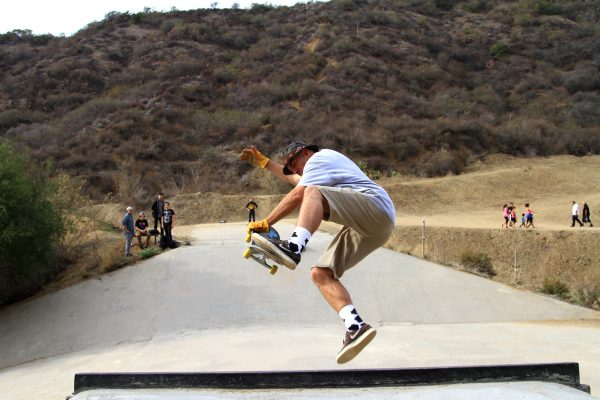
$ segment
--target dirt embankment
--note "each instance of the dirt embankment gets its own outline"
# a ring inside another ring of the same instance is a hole
[[[537,291],[541,291],[545,287],[565,284],[569,291],[563,295],[576,303],[600,309],[599,297],[600,291],[600,232],[591,230],[586,232],[576,231],[553,230],[482,229],[434,227],[425,229],[425,241],[421,240],[423,228],[414,226],[399,226],[395,230],[387,248],[421,257],[423,253],[426,259],[460,269],[465,269],[461,262],[465,255],[484,254],[490,258],[493,270],[497,275],[491,279]]]

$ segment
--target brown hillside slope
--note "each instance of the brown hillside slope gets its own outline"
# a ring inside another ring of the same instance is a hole
[[[336,0],[281,7],[255,5],[249,9],[213,9],[167,12],[111,13],[71,37],[37,37],[22,31],[0,34],[0,140],[7,139],[28,150],[34,161],[51,161],[56,167],[83,180],[86,193],[99,202],[142,202],[159,191],[182,194],[203,191],[233,195],[244,189],[273,195],[270,186],[247,185],[252,169],[234,158],[245,145],[254,144],[270,156],[297,137],[338,150],[386,176],[400,172],[426,177],[459,173],[482,155],[500,153],[523,156],[600,154],[600,73],[596,63],[600,47],[597,2],[580,0],[546,1],[492,1]]]

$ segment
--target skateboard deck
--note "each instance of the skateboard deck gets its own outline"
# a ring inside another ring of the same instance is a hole
[[[296,265],[288,261],[283,258],[267,245],[268,238],[278,238],[279,235],[272,227],[270,233],[252,233],[246,237],[246,242],[250,242],[250,245],[248,246],[243,254],[244,258],[253,260],[269,270],[269,274],[273,275],[277,272],[278,268],[282,265],[290,269],[295,269]]]

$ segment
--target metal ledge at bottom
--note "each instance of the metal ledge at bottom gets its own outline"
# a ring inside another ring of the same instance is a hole
[[[536,381],[563,384],[590,394],[590,387],[580,383],[579,367],[578,363],[551,363],[544,364],[469,366],[426,368],[389,369],[289,371],[239,372],[124,373],[77,373],[74,379],[74,394],[95,389],[227,389],[304,389],[327,388],[377,387],[390,387],[424,385],[441,385],[467,383],[486,383]]]

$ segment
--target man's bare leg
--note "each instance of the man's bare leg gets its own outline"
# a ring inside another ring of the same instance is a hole
[[[305,228],[312,234],[316,231],[324,217],[329,215],[329,206],[326,200],[318,188],[313,186],[305,189],[297,223],[297,226]]]
[[[311,271],[311,276],[314,282],[328,303],[338,314],[346,326],[346,334],[343,345],[336,358],[337,363],[343,364],[351,360],[355,357],[372,341],[376,334],[376,330],[362,320],[352,302],[348,292],[338,279],[335,278],[332,270],[328,268],[318,267],[314,266]]]
[[[338,313],[343,307],[352,303],[351,298],[349,293],[339,280],[335,278],[331,269],[327,268],[317,267],[316,266],[311,269],[311,278],[329,305]]]

